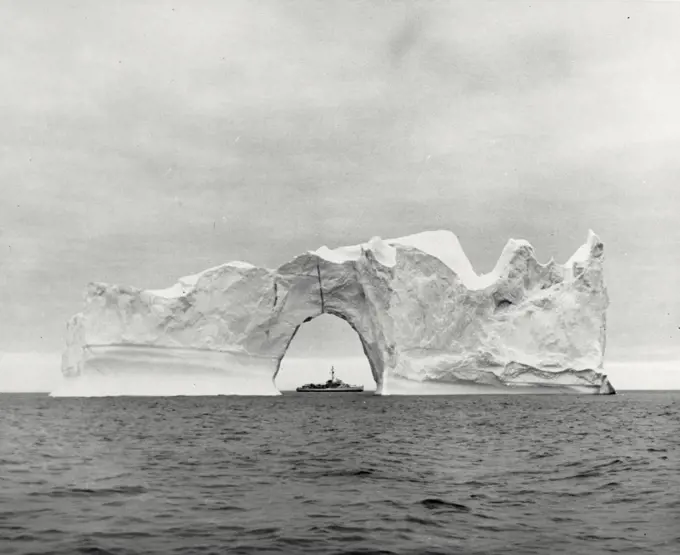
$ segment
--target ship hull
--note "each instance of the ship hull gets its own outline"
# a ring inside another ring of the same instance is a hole
[[[359,392],[363,392],[365,388],[361,387],[353,387],[351,388],[297,388],[296,391],[299,392],[328,393],[338,393]]]

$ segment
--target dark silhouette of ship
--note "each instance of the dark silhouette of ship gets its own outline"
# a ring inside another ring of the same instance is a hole
[[[321,384],[315,384],[311,383],[301,386],[296,389],[297,392],[361,392],[365,389],[363,385],[352,385],[344,383],[342,380],[335,378],[335,372],[334,367],[331,367],[331,379]]]

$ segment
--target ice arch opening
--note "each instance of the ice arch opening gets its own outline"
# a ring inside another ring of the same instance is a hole
[[[329,377],[329,370],[332,365],[336,370],[336,376],[347,383],[363,385],[366,391],[376,390],[377,385],[371,371],[370,363],[364,350],[359,334],[342,317],[332,314],[324,313],[303,323],[296,328],[284,354],[277,362],[277,366],[273,379],[277,391],[290,391],[303,384],[312,382],[317,383],[325,382]]]
[[[395,349],[389,317],[385,318],[389,301],[389,289],[386,283],[390,276],[388,268],[376,272],[374,260],[368,254],[358,261],[352,259],[339,261],[327,260],[315,253],[307,253],[278,268],[275,274],[269,274],[270,294],[269,313],[249,335],[245,345],[249,352],[260,352],[270,354],[273,363],[270,385],[277,391],[275,381],[285,354],[302,326],[321,316],[339,318],[348,324],[358,337],[364,355],[368,362],[377,394],[384,394],[387,370],[394,365]]]

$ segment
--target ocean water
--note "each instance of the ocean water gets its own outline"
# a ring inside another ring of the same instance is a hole
[[[0,554],[121,554],[296,553],[513,554],[680,553],[680,392],[625,392],[615,396],[515,396],[379,397],[363,394],[322,395],[290,394],[272,398],[218,397],[55,399],[42,395],[0,395]]]

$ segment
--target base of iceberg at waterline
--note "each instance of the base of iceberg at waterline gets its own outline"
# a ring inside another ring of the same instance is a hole
[[[76,376],[65,376],[60,386],[51,393],[52,397],[163,396],[249,395],[266,396],[280,395],[272,379],[278,361],[270,358],[207,350],[179,348],[155,348],[147,346],[88,346],[83,371]]]
[[[49,395],[56,397],[166,396],[275,396],[281,394],[274,382],[277,359],[205,349],[163,348],[134,345],[108,345],[104,346],[88,346],[80,374],[65,377],[60,385]],[[615,394],[614,389],[604,376],[600,382],[587,383],[580,375],[590,372],[557,373],[551,381],[545,378],[530,382],[534,369],[519,371],[513,364],[506,369],[520,378],[513,383],[476,383],[466,380],[455,381],[411,380],[396,376],[388,376],[385,382],[375,390],[375,395],[412,395],[549,394]],[[476,374],[490,373],[479,370]]]
[[[505,385],[501,386],[484,384],[464,383],[451,383],[431,381],[420,382],[391,377],[382,395],[411,395],[415,396],[434,395],[521,395],[577,394],[606,395],[615,394],[615,390],[606,380],[604,385],[552,384],[540,383],[517,385]]]

